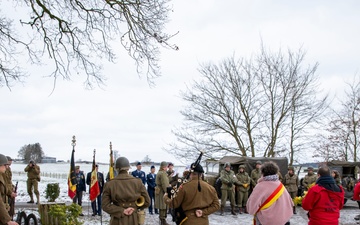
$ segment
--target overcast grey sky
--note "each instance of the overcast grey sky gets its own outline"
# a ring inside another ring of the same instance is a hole
[[[156,80],[156,88],[149,88],[146,79],[141,79],[137,76],[134,64],[123,50],[119,47],[117,64],[105,64],[104,74],[107,78],[106,85],[103,89],[85,90],[83,86],[84,77],[73,77],[72,81],[58,81],[55,90],[51,95],[53,79],[42,77],[47,75],[43,68],[29,66],[30,76],[24,85],[18,84],[10,90],[4,87],[0,89],[1,102],[0,109],[0,153],[16,157],[20,147],[26,144],[40,142],[46,155],[65,160],[70,159],[72,134],[77,136],[76,159],[91,160],[93,149],[97,150],[97,161],[108,162],[109,142],[113,142],[113,148],[131,161],[141,160],[147,155],[155,161],[178,161],[175,157],[163,151],[162,147],[174,140],[171,130],[176,126],[180,126],[182,118],[179,112],[185,104],[179,97],[179,91],[199,77],[198,69],[200,63],[209,62],[217,63],[233,55],[237,57],[249,57],[259,51],[261,39],[267,47],[275,51],[280,48],[297,50],[301,47],[307,51],[306,61],[311,64],[319,62],[318,74],[321,78],[321,88],[332,95],[340,95],[345,86],[345,81],[350,81],[355,74],[359,72],[360,62],[360,30],[360,1],[253,1],[230,0],[226,1],[204,0],[172,0],[173,11],[170,15],[170,22],[167,27],[167,33],[180,33],[171,40],[179,46],[180,51],[162,50],[161,58],[162,76]]]

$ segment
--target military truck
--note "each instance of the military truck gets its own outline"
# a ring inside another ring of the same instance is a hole
[[[221,193],[220,188],[221,184],[219,178],[221,170],[223,170],[223,167],[226,162],[229,162],[231,165],[231,169],[236,173],[234,174],[238,173],[239,166],[241,165],[245,165],[245,170],[249,175],[250,177],[252,169],[255,169],[256,163],[257,161],[261,161],[263,163],[268,161],[272,161],[276,163],[279,167],[281,173],[283,177],[284,177],[288,170],[288,159],[284,157],[275,157],[271,158],[265,157],[251,157],[231,156],[224,156],[224,157],[217,161],[216,162],[218,166],[218,172],[214,173],[206,173],[206,177],[205,178],[209,183],[210,184],[214,186],[218,193],[219,198]]]
[[[352,162],[344,161],[334,160],[326,163],[328,167],[332,170],[336,170],[340,173],[342,187],[343,187],[345,192],[345,196],[344,203],[346,203],[348,199],[352,199],[353,195],[353,190],[355,185],[359,178],[358,177],[360,165],[360,162]],[[359,206],[360,208],[360,205],[358,201]]]

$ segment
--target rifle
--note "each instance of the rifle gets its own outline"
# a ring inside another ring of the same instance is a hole
[[[11,197],[9,200],[10,210],[9,209],[9,214],[13,221],[13,217],[15,213],[15,197]],[[17,193],[18,183],[18,182],[17,180],[14,190],[14,192]]]
[[[195,162],[191,165],[190,171],[191,172],[187,174],[184,180],[178,180],[178,182],[176,186],[172,187],[168,187],[167,190],[168,196],[171,196],[171,198],[175,198],[176,196],[176,194],[179,190],[180,185],[183,183],[187,183],[189,180],[191,173],[195,171],[193,170],[197,167],[196,166],[200,164],[203,153],[203,151],[200,151],[200,154]],[[181,225],[187,218],[184,211],[181,206],[179,208],[175,208],[172,213],[173,219],[173,220],[177,225]]]

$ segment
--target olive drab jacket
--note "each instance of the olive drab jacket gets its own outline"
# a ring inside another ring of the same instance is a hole
[[[295,174],[292,175],[292,176],[288,173],[287,173],[284,178],[283,183],[285,187],[288,192],[296,192],[298,191],[299,181],[298,176]]]
[[[27,171],[27,176],[29,180],[34,179],[38,179],[40,176],[40,167],[38,165],[34,164],[34,166],[30,167],[28,164],[27,166],[24,170],[26,173]]]
[[[8,167],[3,175],[4,175],[4,179],[7,189],[7,195],[10,196],[11,196],[13,188],[12,179],[12,172],[10,167]]]
[[[106,183],[105,184],[102,197],[102,209],[110,215],[110,225],[139,225],[138,220],[137,209],[143,209],[147,208],[150,204],[150,199],[148,195],[147,191],[141,180],[132,176],[125,170],[123,170],[114,178]],[[124,209],[131,207],[135,209],[133,213],[129,216],[124,214]],[[135,203],[141,196],[144,197],[144,204],[141,206],[137,206]]]
[[[258,169],[253,169],[251,173],[251,182],[253,187],[255,187],[257,183],[259,178],[261,177],[261,173],[260,168]]]
[[[307,191],[311,185],[316,183],[317,177],[317,175],[312,172],[310,173],[309,173],[306,175],[305,176],[302,182],[302,184],[305,188]]]
[[[172,199],[172,205],[174,208],[178,208],[181,206],[184,212],[188,219],[183,222],[182,225],[209,225],[208,216],[215,212],[220,208],[220,204],[218,198],[215,188],[208,184],[207,182],[203,181],[197,177],[195,177],[188,182],[181,185],[178,192],[176,197]],[[203,213],[203,216],[199,217],[194,216],[197,209],[201,209]],[[200,183],[201,191],[198,190],[198,186]],[[166,199],[169,199],[167,195]]]
[[[166,171],[161,168],[160,168],[157,174],[155,181],[156,185],[155,190],[155,208],[160,209],[167,209],[167,206],[163,198],[164,195],[167,191],[167,187],[171,186],[170,185],[168,176]]]
[[[8,223],[7,222],[11,221],[11,219],[8,212],[9,208],[8,201],[6,194],[7,190],[5,182],[3,178],[3,174],[0,174],[0,225],[4,225]]]
[[[244,172],[240,173],[242,172],[237,173],[236,176],[237,180],[238,180],[240,185],[238,185],[238,191],[245,192],[247,192],[250,188],[251,179],[248,174],[248,173],[244,171]]]
[[[220,178],[222,183],[221,189],[224,190],[230,190],[235,188],[235,185],[239,185],[239,183],[235,175],[234,171],[230,170],[231,171],[225,171],[227,170],[223,169],[220,174]]]

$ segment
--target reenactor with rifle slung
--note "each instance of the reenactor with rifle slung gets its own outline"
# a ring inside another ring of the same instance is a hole
[[[307,192],[308,190],[311,186],[315,185],[315,183],[317,179],[317,175],[313,172],[315,168],[311,167],[306,168],[308,169],[308,174],[306,175],[305,176],[302,182],[302,184],[304,187]]]
[[[237,179],[234,172],[231,169],[231,164],[227,161],[224,165],[224,169],[222,170],[220,174],[220,178],[222,183],[221,190],[221,206],[220,211],[221,209],[221,215],[225,214],[224,213],[224,208],[226,204],[226,202],[228,198],[230,199],[231,209],[231,213],[232,215],[236,215],[235,210],[235,185],[240,185],[240,184]]]
[[[19,224],[11,220],[11,218],[8,212],[10,207],[9,208],[7,193],[7,186],[4,180],[4,174],[6,170],[6,165],[8,164],[8,160],[5,155],[0,154],[0,225],[17,225]]]
[[[237,191],[237,201],[239,209],[239,213],[241,214],[244,213],[242,212],[247,213],[246,209],[246,205],[248,198],[248,192],[250,188],[251,179],[248,174],[245,170],[245,166],[244,165],[240,165],[239,168],[239,173],[236,174],[236,177],[240,184],[236,187]]]
[[[289,166],[288,168],[288,172],[285,176],[283,182],[284,185],[286,189],[289,193],[292,199],[294,199],[297,195],[298,191],[299,181],[298,177],[294,172],[294,168],[293,166]],[[293,208],[293,213],[296,214],[296,205],[294,205]]]
[[[29,163],[24,170],[27,174],[28,179],[27,180],[27,191],[30,197],[30,201],[26,202],[29,203],[34,203],[33,193],[33,189],[36,196],[37,200],[36,204],[39,204],[40,200],[40,197],[38,187],[38,183],[40,180],[40,167],[37,165],[36,165],[35,161],[31,160],[30,161]]]
[[[9,214],[12,218],[14,216],[15,212],[15,203],[16,191],[12,182],[12,174],[11,167],[12,161],[11,157],[7,156],[6,156],[8,163],[6,166],[6,170],[4,174],[3,173],[5,183],[6,183],[7,188],[7,192],[8,202],[10,206]]]

